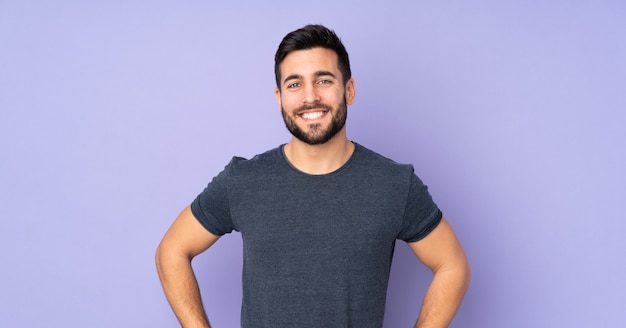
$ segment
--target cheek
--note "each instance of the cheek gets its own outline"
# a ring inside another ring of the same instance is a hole
[[[342,88],[334,88],[325,94],[325,99],[328,101],[337,102],[341,102],[343,99],[345,94],[345,90]]]
[[[287,110],[293,108],[297,107],[298,105],[297,97],[296,97],[292,94],[283,94],[279,102],[279,106],[281,106]]]

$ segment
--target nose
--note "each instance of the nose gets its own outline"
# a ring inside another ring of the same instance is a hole
[[[319,95],[316,88],[314,84],[307,84],[303,89],[303,103],[315,103],[319,101],[320,99]]]

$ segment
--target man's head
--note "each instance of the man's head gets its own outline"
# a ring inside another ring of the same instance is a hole
[[[338,36],[331,30],[321,25],[307,25],[286,35],[281,42],[275,55],[275,74],[277,86],[281,90],[281,77],[280,65],[288,54],[294,51],[311,49],[318,47],[324,48],[332,50],[337,54],[338,60],[338,66],[342,74],[344,84],[351,78],[351,72],[348,53]]]
[[[347,52],[334,32],[320,25],[309,25],[288,34],[282,41],[276,54],[276,72],[277,86],[275,93],[277,101],[287,128],[295,138],[309,145],[317,145],[324,144],[336,137],[345,138],[345,124],[347,113],[347,106],[353,103],[355,96],[354,81],[351,77]]]

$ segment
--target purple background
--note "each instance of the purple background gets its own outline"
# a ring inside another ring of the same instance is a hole
[[[234,1],[227,5],[200,1],[110,1],[97,3],[76,1],[0,1],[0,327],[174,327],[177,323],[162,293],[152,260],[156,245],[177,214],[234,155],[251,156],[289,140],[274,100],[273,53],[284,34],[307,23],[324,23],[338,32],[350,52],[357,89],[356,103],[349,108],[348,137],[398,161],[412,163],[459,234],[473,268],[473,282],[452,327],[626,327],[626,243],[624,239],[626,203],[626,4],[622,1],[493,1],[343,2]],[[241,239],[232,233],[194,261],[210,318],[216,327],[238,327],[240,297]],[[430,276],[403,244],[398,244],[391,278],[385,328],[409,327],[414,320]]]

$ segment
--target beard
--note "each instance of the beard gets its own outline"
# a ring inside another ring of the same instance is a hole
[[[328,127],[324,129],[323,126],[319,123],[308,124],[308,132],[301,129],[296,123],[294,119],[285,111],[284,107],[280,107],[284,121],[287,128],[292,135],[301,141],[310,145],[315,145],[324,144],[335,136],[344,127],[347,116],[347,106],[345,96],[343,100],[333,111],[331,106],[319,103],[315,103],[310,105],[302,106],[295,110],[296,115],[304,110],[322,108],[327,111],[326,115],[332,115],[332,119]]]

